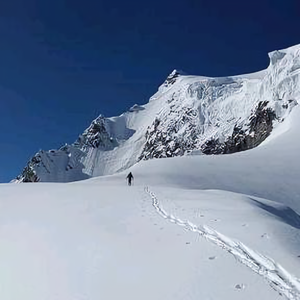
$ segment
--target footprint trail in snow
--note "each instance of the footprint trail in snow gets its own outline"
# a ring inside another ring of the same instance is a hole
[[[275,289],[279,294],[284,296],[290,300],[300,300],[300,280],[288,272],[272,259],[261,254],[249,248],[239,241],[233,240],[226,236],[207,226],[198,226],[187,220],[185,221],[178,218],[164,210],[155,194],[146,186],[145,192],[149,194],[152,200],[152,204],[159,215],[170,222],[183,227],[188,230],[196,233],[210,241],[231,254],[240,262],[248,267],[258,274],[265,278],[273,289]]]

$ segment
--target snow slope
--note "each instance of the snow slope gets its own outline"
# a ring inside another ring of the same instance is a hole
[[[9,184],[0,186],[0,298],[14,300],[129,299],[133,300],[204,299],[214,300],[255,299],[300,299],[300,248],[299,153],[300,110],[298,106],[262,145],[246,152],[216,156],[203,156],[195,155],[139,162],[130,169],[135,177],[134,186],[128,187],[125,180],[127,172],[70,183]]]
[[[257,275],[248,268],[242,265],[233,257],[216,244],[208,242],[199,235],[168,222],[156,213],[149,196],[139,187],[129,188],[120,184],[112,187],[107,187],[100,184],[88,184],[78,183],[74,185],[58,184],[49,184],[1,186],[1,200],[1,219],[0,280],[1,284],[0,295],[2,299],[19,300],[29,300],[52,299],[58,300],[85,299],[171,299],[253,299],[257,296],[262,299],[277,299],[281,298],[262,277]]]
[[[39,152],[29,163],[22,174],[18,177],[18,181],[40,181],[65,182],[84,179],[90,177],[112,174],[126,170],[140,160],[178,156],[196,150],[200,153],[211,154],[237,152],[255,147],[261,143],[270,133],[275,128],[282,125],[289,114],[298,103],[300,94],[299,86],[300,82],[300,45],[270,53],[270,65],[266,70],[251,74],[218,78],[213,78],[183,75],[175,71],[170,74],[166,80],[159,88],[157,93],[152,96],[147,104],[140,106],[136,105],[123,114],[117,117],[107,118],[100,116],[84,132],[74,144],[65,146],[58,150]]]
[[[300,143],[299,139],[300,117],[300,110],[297,106],[285,123],[281,124],[266,141],[256,148],[243,152],[227,155],[219,155],[205,156],[193,155],[180,158],[172,158],[160,160],[154,160],[147,162],[141,162],[132,168],[133,172],[143,181],[151,185],[152,183],[170,186],[179,186],[183,188],[194,189],[219,189],[242,193],[274,200],[292,207],[300,214],[300,193],[299,178],[300,162],[299,155]]]

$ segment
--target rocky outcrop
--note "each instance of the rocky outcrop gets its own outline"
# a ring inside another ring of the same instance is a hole
[[[268,103],[267,101],[263,101],[265,102],[260,102],[251,115],[247,124],[243,128],[236,125],[233,130],[232,135],[228,137],[226,141],[222,143],[217,139],[211,139],[205,142],[201,147],[202,152],[205,154],[228,154],[251,149],[257,146],[265,140],[270,134],[272,130],[273,126],[273,122],[276,118],[276,114],[271,108],[267,107]]]
[[[145,133],[146,141],[142,153],[139,158],[139,160],[145,160],[155,158],[163,158],[183,155],[186,151],[195,149],[197,147],[199,135],[198,116],[198,110],[191,108],[183,108],[179,117],[170,120],[170,121],[167,125],[158,118],[155,119],[152,126],[148,127],[146,134]]]
[[[32,165],[32,162],[29,162],[27,166],[23,169],[22,173],[16,178],[16,181],[21,182],[38,182],[40,180],[35,171]]]
[[[148,129],[146,133],[146,142],[142,154],[139,158],[141,160],[179,156],[184,154],[192,150],[200,150],[204,154],[228,154],[251,149],[257,146],[267,138],[273,129],[273,121],[276,120],[276,112],[267,106],[269,102],[265,101],[259,103],[250,116],[248,122],[242,127],[235,124],[231,135],[223,142],[218,139],[210,139],[201,144],[201,131],[197,123],[192,121],[193,118],[197,118],[197,110],[192,110],[186,111],[183,115],[183,117],[175,122],[165,130],[161,130],[166,127],[162,125],[160,119],[155,119],[154,123]],[[182,134],[178,134],[184,124],[188,124]]]
[[[76,146],[80,148],[80,147],[87,146],[95,148],[109,149],[113,148],[117,145],[117,141],[111,136],[110,135],[108,130],[107,119],[103,118],[105,117],[101,115],[96,119],[94,120],[88,128],[84,131],[82,135],[80,135],[76,142],[73,144]]]
[[[172,71],[168,76],[165,81],[163,85],[166,87],[168,87],[172,85],[176,82],[176,78],[178,78],[181,74],[182,76],[183,72],[181,72],[175,69],[175,70]]]

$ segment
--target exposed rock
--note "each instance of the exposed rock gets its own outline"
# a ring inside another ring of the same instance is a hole
[[[36,174],[32,165],[33,164],[32,161],[30,161],[27,166],[23,169],[22,173],[16,178],[17,181],[22,182],[38,182],[39,180],[38,176]]]
[[[176,82],[176,78],[180,76],[181,75],[181,71],[180,73],[179,71],[175,69],[176,70],[174,70],[169,74],[164,83],[164,86],[167,87],[171,86],[172,85]]]
[[[80,147],[85,146],[89,146],[95,148],[101,148],[110,149],[116,146],[117,142],[110,136],[107,129],[106,120],[101,114],[97,119],[94,120],[91,124],[77,140],[74,144],[76,146]]]
[[[246,150],[251,149],[257,146],[267,138],[271,132],[273,127],[272,123],[276,118],[275,112],[271,109],[267,107],[268,101],[263,101],[265,102],[260,102],[254,111],[251,115],[249,119],[249,123],[243,128],[239,127],[235,124],[232,135],[223,143],[220,143],[218,139],[214,140],[212,139],[207,141],[202,145],[201,149],[204,154],[227,154]]]
[[[146,139],[146,143],[138,160],[145,160],[155,158],[163,158],[183,155],[186,151],[195,149],[198,143],[199,132],[199,128],[197,120],[198,118],[198,110],[191,108],[184,108],[181,112],[180,116],[171,120],[168,126],[156,118],[153,123],[148,129],[145,135]]]

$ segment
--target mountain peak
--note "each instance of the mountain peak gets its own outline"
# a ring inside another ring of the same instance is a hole
[[[174,69],[167,77],[164,83],[164,86],[169,86],[175,83],[177,78],[182,75],[184,75],[184,72],[176,69]]]
[[[209,154],[224,154],[247,150],[257,146],[266,139],[274,128],[284,121],[293,108],[297,105],[300,98],[300,47],[294,47],[271,53],[271,63],[263,76],[249,74],[242,76],[215,78],[210,78],[198,76],[183,76],[183,72],[176,69],[170,73],[163,84],[158,89],[157,93],[150,98],[149,103],[141,106],[135,104],[128,112],[116,117],[106,118],[101,115],[93,121],[89,127],[81,134],[75,143],[65,146],[58,150],[41,151],[32,159],[19,177],[17,181],[73,181],[103,175],[113,174],[129,168],[141,160],[178,156],[190,153]]]

